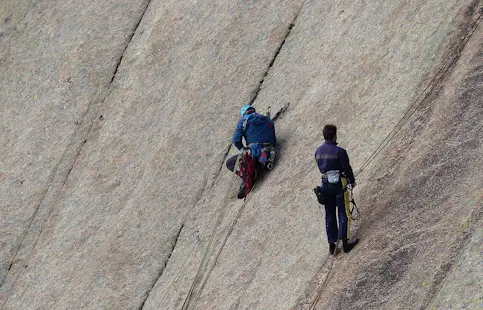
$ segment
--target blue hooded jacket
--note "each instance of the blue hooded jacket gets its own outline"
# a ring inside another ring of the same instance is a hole
[[[243,148],[242,137],[244,137],[247,144],[256,143],[269,143],[275,146],[276,142],[275,129],[273,121],[268,117],[264,115],[256,113],[251,113],[244,116],[238,123],[233,138],[233,143],[239,150]]]
[[[337,170],[345,175],[349,183],[354,183],[355,181],[354,174],[349,162],[349,158],[347,154],[346,150],[338,146],[336,142],[326,140],[315,152],[315,158],[319,169],[321,173],[325,173],[331,170]]]

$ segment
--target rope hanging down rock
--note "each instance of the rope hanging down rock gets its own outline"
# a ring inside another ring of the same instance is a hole
[[[228,203],[228,199],[231,192],[231,188],[233,183],[236,178],[234,175],[231,179],[230,185],[227,191],[218,211],[220,212],[210,237],[209,242],[199,266],[197,272],[182,306],[181,310],[192,309],[201,295],[201,292],[215,266],[218,259],[228,239],[232,232],[248,201],[248,198],[255,189],[260,181],[254,183],[251,191],[247,195],[230,226],[217,253],[213,264],[210,269],[206,271],[204,281],[201,285],[195,297],[193,297],[195,287],[199,282],[203,276],[203,269],[212,248],[214,237],[224,217],[224,209]],[[291,102],[288,102],[273,116],[272,121],[275,122],[288,108]],[[191,251],[190,256],[195,252]],[[177,272],[179,273],[183,268],[183,267]]]
[[[466,44],[467,41],[472,37],[483,18],[483,14],[481,12],[480,15],[466,34],[457,46],[453,57],[444,63],[420,94],[411,104],[403,116],[391,131],[383,140],[376,149],[364,162],[359,170],[354,176],[358,176],[378,155],[394,138],[411,117],[415,113],[417,109],[431,93],[436,85],[443,79],[445,75],[455,62],[459,59],[462,50]]]

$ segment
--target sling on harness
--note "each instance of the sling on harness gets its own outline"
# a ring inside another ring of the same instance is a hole
[[[245,191],[245,198],[252,188],[254,184],[255,180],[257,176],[257,171],[255,165],[255,160],[253,156],[252,157],[251,152],[247,152],[240,155],[242,156],[240,162],[239,168],[237,172],[237,173],[243,180],[244,184],[246,184]]]
[[[248,146],[250,147],[244,149],[241,154],[238,155],[234,170],[236,174],[242,178],[243,182],[238,194],[238,198],[241,199],[247,196],[247,195],[253,187],[256,179],[263,168],[272,169],[275,157],[274,147],[270,144],[262,143],[253,143]]]

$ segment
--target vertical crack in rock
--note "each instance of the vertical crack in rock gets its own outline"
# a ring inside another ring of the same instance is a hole
[[[40,210],[43,203],[46,199],[48,192],[49,194],[49,189],[53,187],[53,185],[50,185],[44,192],[42,197],[39,203],[35,209],[29,220],[29,224],[27,228],[24,232],[19,239],[18,244],[15,250],[15,253],[11,259],[8,266],[7,271],[3,277],[0,282],[0,288],[5,283],[9,273],[12,268],[17,257],[21,249],[25,239],[28,234],[32,229],[35,220]],[[50,178],[49,183],[52,184],[55,180],[55,176],[59,168],[60,164],[67,156],[67,151],[65,151],[62,156],[62,159],[56,165],[53,171],[54,171],[53,176]],[[75,160],[78,157],[80,150],[86,142],[86,140],[84,140],[81,146],[76,151]],[[71,165],[67,172],[67,177],[74,166]],[[65,183],[65,179],[61,186],[62,189]]]
[[[301,306],[303,310],[305,306],[310,305],[309,310],[313,310],[317,304],[325,288],[327,282],[330,277],[332,269],[333,264],[333,260],[331,259],[326,259],[323,264],[318,273],[322,273],[322,279],[318,279],[323,281],[316,287],[314,294],[315,292],[315,297],[310,296],[310,294],[308,294],[308,300],[305,301],[298,305]]]
[[[295,15],[292,21],[289,25],[286,33],[283,40],[278,47],[264,74],[262,78],[259,82],[259,84],[252,99],[248,102],[251,106],[257,98],[262,86],[262,85],[270,70],[273,66],[286,41],[290,34],[298,18],[303,7],[303,3],[299,10]],[[228,155],[231,148],[231,142],[227,147],[222,160],[216,173],[212,183],[211,182],[211,187],[213,187],[214,183],[218,177]]]
[[[252,98],[249,102],[250,106],[254,103],[258,96],[259,92],[260,92],[265,79],[267,76],[270,70],[273,66],[283,47],[287,39],[291,33],[291,32],[302,9],[303,5],[299,11],[295,16],[292,22],[290,23],[286,33],[283,40],[277,49],[275,53],[264,74],[259,82],[259,84]]]
[[[43,218],[43,223],[42,223],[31,248],[34,249],[49,217],[61,192],[65,185],[70,174],[74,167],[87,140],[87,138],[91,132],[100,109],[98,103],[92,103],[88,108],[83,117],[82,123],[88,125],[78,129],[73,135],[72,141],[63,153],[61,159],[54,169],[50,180],[49,181],[50,186],[45,190],[41,199],[30,218],[28,227],[22,235],[14,254],[9,263],[5,276],[1,279],[0,288],[5,284],[19,253],[24,246],[25,239],[33,229],[36,220],[42,221],[42,219],[38,220],[38,216],[45,201],[51,196],[54,203],[47,203],[50,207],[47,212],[47,216]],[[104,103],[109,93],[114,80],[126,52],[130,44],[150,5],[152,0],[148,0],[140,17],[127,40],[126,46],[122,52],[113,72],[109,85],[101,102]],[[69,156],[73,153],[73,160],[69,160]],[[14,285],[18,278],[13,281],[12,287]],[[80,140],[83,141],[79,144],[75,142]],[[71,152],[71,148],[75,148],[74,152]],[[55,183],[61,184],[55,187]],[[57,183],[55,179],[60,179]],[[75,147],[76,143],[79,146]],[[67,171],[64,173],[61,171]],[[4,304],[7,302],[7,298]]]
[[[159,271],[149,290],[147,292],[145,297],[140,306],[137,310],[142,310],[153,289],[158,281],[162,276],[167,265],[176,246],[180,236],[183,228],[184,228],[184,222],[179,229],[176,235],[173,239],[173,244],[170,251],[168,256],[164,264]]]

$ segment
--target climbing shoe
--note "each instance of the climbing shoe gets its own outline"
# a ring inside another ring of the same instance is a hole
[[[329,244],[329,249],[330,255],[334,255],[335,253],[336,248],[336,244],[331,242]]]
[[[242,184],[238,192],[238,199],[243,199],[245,198],[246,184],[245,182],[244,184]]]
[[[354,242],[349,242],[347,241],[349,240],[345,239],[343,241],[343,251],[346,253],[348,253],[358,244],[359,240],[360,239],[355,239]]]

